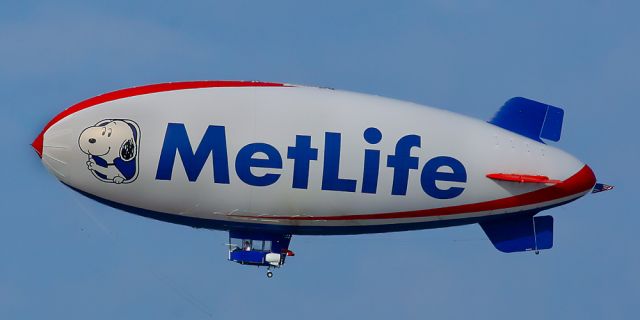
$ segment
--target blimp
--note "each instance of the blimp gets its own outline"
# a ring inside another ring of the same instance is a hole
[[[488,122],[426,106],[377,96],[323,88],[280,83],[245,81],[195,81],[154,84],[114,91],[72,105],[48,122],[32,144],[42,163],[63,185],[103,204],[137,215],[189,227],[228,231],[228,260],[241,264],[266,267],[268,278],[295,253],[289,248],[293,235],[345,235],[392,232],[479,224],[495,248],[506,253],[544,250],[553,247],[553,218],[540,212],[572,202],[589,193],[609,190],[614,187],[597,182],[592,168],[568,153],[550,145],[561,138],[564,109],[522,97],[509,98]]]

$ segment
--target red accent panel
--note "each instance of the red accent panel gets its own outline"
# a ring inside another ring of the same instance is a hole
[[[333,221],[348,220],[393,219],[404,218],[416,218],[434,216],[443,216],[508,208],[541,203],[569,196],[591,190],[596,182],[595,175],[589,166],[585,165],[582,169],[568,179],[557,184],[528,193],[500,199],[477,203],[447,207],[413,211],[354,215],[348,215],[324,217],[299,217],[277,216],[269,216],[270,219],[295,220],[329,220]],[[242,216],[250,218],[252,216]]]
[[[74,105],[65,110],[53,118],[44,128],[35,140],[31,144],[40,157],[42,156],[43,140],[44,133],[52,126],[62,119],[78,111],[103,103],[124,98],[154,93],[179,90],[190,89],[218,87],[282,87],[291,86],[286,84],[265,82],[245,81],[192,81],[188,82],[178,82],[154,84],[124,89],[104,94],[85,100]]]
[[[549,183],[556,184],[562,182],[559,180],[553,180],[546,176],[538,175],[509,174],[499,173],[493,173],[491,174],[487,174],[486,177],[496,180],[523,183]]]

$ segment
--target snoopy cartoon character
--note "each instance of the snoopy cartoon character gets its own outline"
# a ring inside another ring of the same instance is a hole
[[[79,138],[79,146],[82,152],[88,155],[87,167],[93,174],[97,178],[102,181],[116,184],[129,183],[135,180],[138,174],[138,149],[140,137],[140,131],[138,125],[134,122],[130,120],[120,119],[105,119],[83,130]]]

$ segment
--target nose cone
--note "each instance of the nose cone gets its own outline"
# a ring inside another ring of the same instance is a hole
[[[44,129],[43,132],[41,132],[31,144],[31,145],[40,158],[42,158],[43,147],[43,143]]]
[[[48,122],[40,133],[31,144],[34,149],[39,157],[43,158],[45,134],[49,135],[48,131],[52,127],[57,123],[68,116],[78,111],[91,106],[92,100],[93,99],[89,99],[74,105],[58,114]]]
[[[50,122],[34,140],[31,144],[34,150],[42,160],[42,164],[59,179],[61,180],[68,175],[69,166],[67,165],[73,157],[73,148],[77,143],[77,137],[74,139],[74,129],[72,125],[62,125]]]
[[[45,135],[52,126],[72,112],[70,111],[73,107],[68,109],[57,115],[47,123],[43,129],[31,144],[34,149],[39,157],[43,158],[44,141]]]

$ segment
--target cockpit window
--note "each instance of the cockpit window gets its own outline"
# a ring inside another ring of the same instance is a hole
[[[255,251],[270,252],[272,245],[272,241],[268,240],[243,239],[237,238],[229,238],[230,251],[240,250],[249,251]]]

